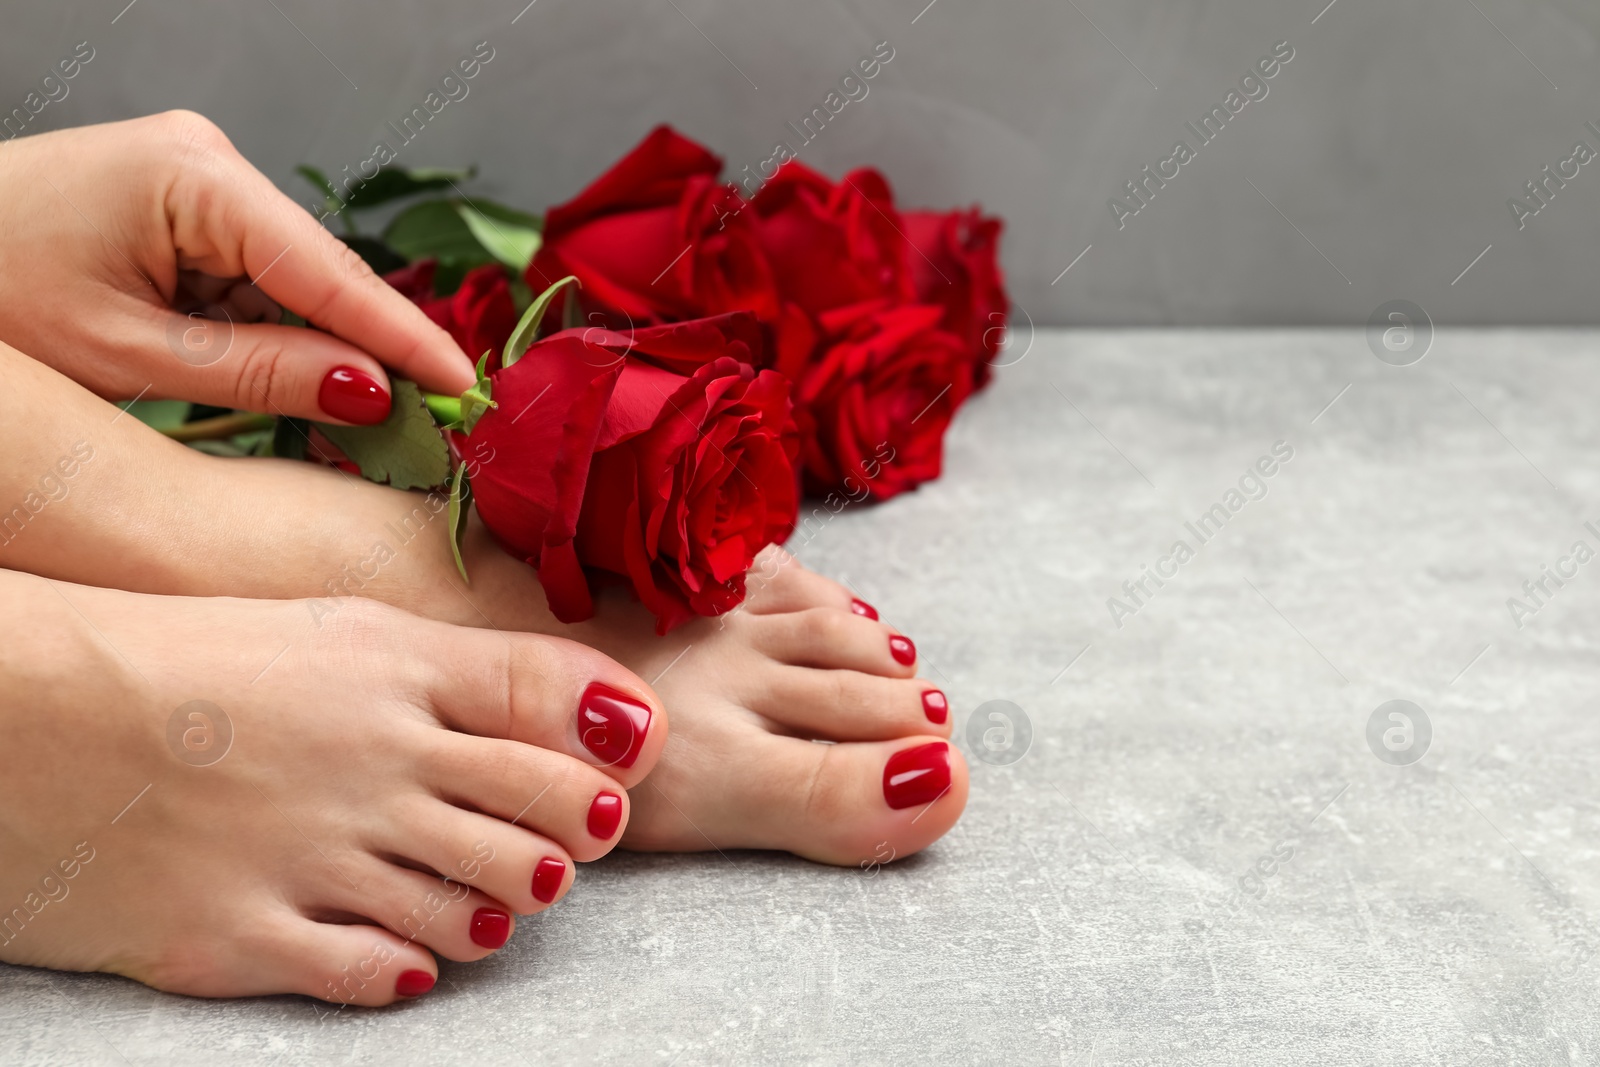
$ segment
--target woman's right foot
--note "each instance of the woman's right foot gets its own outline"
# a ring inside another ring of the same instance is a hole
[[[9,963],[121,974],[164,990],[206,997],[299,993],[337,1003],[380,1005],[429,991],[437,975],[434,957],[477,960],[506,943],[517,915],[541,911],[566,892],[577,862],[598,859],[620,840],[629,814],[626,790],[651,770],[665,741],[665,716],[651,691],[629,672],[590,648],[558,639],[454,627],[353,598],[320,617],[304,603],[181,599],[96,589],[0,571],[0,612],[13,623],[0,658],[0,957]]]

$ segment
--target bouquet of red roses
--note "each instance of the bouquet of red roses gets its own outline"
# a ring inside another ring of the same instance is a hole
[[[390,420],[374,429],[318,425],[313,436],[327,458],[399,487],[449,486],[451,523],[458,536],[470,505],[502,544],[537,569],[554,614],[568,622],[590,617],[595,582],[621,580],[656,615],[661,633],[693,616],[725,613],[743,601],[745,573],[762,547],[785,540],[796,527],[801,491],[884,500],[940,474],[943,435],[958,407],[988,380],[1010,308],[996,260],[1001,223],[977,212],[898,212],[887,181],[873,169],[854,170],[836,183],[795,161],[785,162],[752,190],[721,181],[722,160],[663,125],[577,196],[537,217],[478,198],[424,199],[395,216],[380,239],[353,234],[345,239],[478,360],[479,383],[461,397],[428,397],[397,381]],[[471,172],[384,170],[352,194],[304,167],[348,226],[353,211],[451,186]]]

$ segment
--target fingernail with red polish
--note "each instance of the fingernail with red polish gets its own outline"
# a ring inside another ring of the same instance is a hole
[[[413,998],[429,992],[434,986],[436,981],[434,976],[425,971],[412,969],[402,972],[399,976],[396,983],[396,995],[405,998]]]
[[[897,810],[932,802],[949,789],[951,782],[951,770],[948,744],[941,741],[902,750],[890,757],[885,766],[883,781],[884,794],[889,807]]]
[[[320,388],[318,402],[324,413],[336,419],[357,425],[371,425],[383,422],[388,417],[391,407],[391,398],[378,381],[363,371],[342,365],[333,369],[324,379]]]
[[[479,946],[490,949],[497,949],[505,944],[510,934],[510,915],[494,908],[478,908],[471,920],[469,932],[472,941]]]
[[[566,865],[562,860],[546,857],[537,863],[532,879],[531,892],[536,899],[547,904],[553,902],[559,892],[565,877]]]
[[[948,716],[948,702],[942,691],[935,689],[923,691],[922,702],[925,713],[929,721],[935,724],[944,724]]]
[[[902,665],[912,665],[916,659],[916,652],[914,644],[910,639],[899,635],[889,637],[889,645],[891,653],[894,659]]]
[[[879,620],[879,614],[875,608],[860,599],[852,599],[851,606],[851,610],[854,614],[865,617],[872,620]]]
[[[647,735],[652,713],[647,705],[602,683],[592,683],[585,691],[581,699],[578,714],[578,726],[581,743],[606,766],[631,768],[637,760]]]
[[[596,796],[590,807],[587,819],[587,828],[591,835],[600,840],[608,840],[615,835],[622,819],[623,806],[621,797],[617,793],[603,792]]]

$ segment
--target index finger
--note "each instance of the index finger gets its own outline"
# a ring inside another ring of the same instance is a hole
[[[388,285],[347,245],[339,240],[236,153],[221,166],[184,169],[168,207],[174,242],[186,265],[223,276],[244,274],[274,301],[318,327],[367,352],[386,367],[434,392],[457,394],[471,387],[475,379],[471,361],[451,337],[406,297]]]

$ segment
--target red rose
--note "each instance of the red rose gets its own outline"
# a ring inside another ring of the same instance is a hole
[[[869,168],[853,171],[837,184],[796,161],[783,164],[751,201],[761,242],[783,297],[813,316],[841,307],[881,298],[896,303],[909,302],[914,296],[906,266],[907,246],[890,187],[881,174]]]
[[[640,329],[630,334],[594,328],[562,331],[535,343],[519,361],[492,376],[496,406],[482,415],[469,437],[496,457],[473,472],[471,483],[479,513],[501,542],[537,568],[552,610],[564,622],[580,621],[594,614],[589,576],[616,575],[626,580],[656,617],[660,633],[696,615],[719,615],[744,597],[744,575],[762,547],[784,540],[795,526],[799,496],[794,464],[798,447],[787,379],[757,367],[762,331],[753,316],[743,313]]]
[[[908,262],[917,302],[942,306],[945,310],[942,326],[963,339],[976,356],[975,385],[981,388],[991,378],[991,362],[1005,338],[1009,303],[997,257],[999,240],[1003,225],[999,219],[982,216],[978,208],[944,213],[914,211],[903,214],[904,229],[912,250]]]
[[[516,326],[517,315],[505,269],[497,264],[484,265],[467,273],[455,294],[443,297],[434,296],[435,261],[427,258],[387,275],[384,279],[423,309],[430,319],[445,329],[474,362],[486,352],[491,352],[491,365],[497,365],[499,354]]]
[[[944,310],[932,305],[892,305],[877,301],[828,312],[821,318],[826,340],[797,387],[797,398],[805,413],[803,454],[806,488],[820,495],[840,488],[856,500],[867,494],[882,501],[938,476],[941,469],[943,436],[954,413],[973,389],[973,361],[969,349],[958,337],[938,327]]]
[[[583,305],[624,323],[646,324],[748,309],[769,325],[778,321],[780,309],[773,279],[740,198],[718,178],[723,160],[669,128],[661,125],[576,198],[546,211],[541,248],[526,274],[530,287],[537,293],[561,276],[574,275],[581,281]]]

